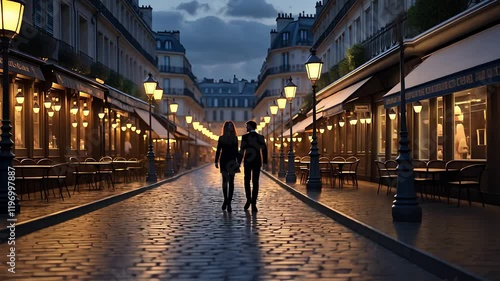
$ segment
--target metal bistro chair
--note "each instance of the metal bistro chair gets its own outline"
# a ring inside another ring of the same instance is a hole
[[[49,187],[53,184],[57,185],[61,199],[64,200],[63,191],[63,185],[66,190],[68,197],[71,197],[71,195],[68,188],[66,178],[67,180],[67,174],[71,171],[68,163],[60,163],[52,166],[48,171],[44,178],[46,185]]]
[[[73,193],[74,194],[79,186],[80,180],[86,182],[90,190],[91,188],[95,182],[95,178],[97,174],[96,171],[95,167],[91,166],[84,165],[80,165],[80,161],[78,158],[74,157],[70,157],[70,160],[72,173],[75,178],[75,183]]]
[[[377,160],[375,160],[376,167],[378,172],[378,185],[377,194],[379,194],[380,189],[382,185],[386,185],[387,187],[387,194],[389,194],[390,186],[396,183],[397,177],[397,175],[389,171],[386,167],[385,163]]]
[[[483,199],[482,192],[480,188],[481,184],[481,178],[483,173],[486,168],[486,164],[472,164],[474,165],[469,165],[460,169],[457,176],[456,180],[448,182],[448,205],[449,201],[451,188],[458,188],[458,195],[457,197],[458,201],[457,206],[459,206],[460,202],[461,189],[466,189],[469,206],[471,206],[470,189],[475,189],[478,191],[483,208],[485,207]]]
[[[310,156],[303,156],[300,160],[300,169],[299,167],[301,174],[300,183],[304,185],[307,181],[309,173],[309,166],[306,162],[310,162]]]
[[[342,171],[338,171],[339,177],[339,179],[351,180],[354,188],[359,188],[357,178],[357,169],[359,165],[360,160],[356,157],[352,156],[348,158],[347,157],[346,162],[350,162],[345,164],[344,165]]]
[[[322,180],[325,175],[328,184],[328,180],[333,189],[334,185],[334,171],[330,162],[330,160],[328,157],[324,157],[324,156],[319,158],[319,165],[321,178]]]

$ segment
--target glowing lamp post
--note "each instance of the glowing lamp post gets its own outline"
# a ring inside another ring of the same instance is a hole
[[[308,178],[306,186],[308,190],[320,190],[322,185],[319,167],[319,155],[317,143],[316,106],[316,82],[320,79],[322,70],[322,62],[316,55],[316,49],[310,49],[311,54],[305,64],[306,69],[308,77],[312,84],[313,94],[313,106],[312,104],[313,112],[313,124],[312,139],[311,146],[309,154],[310,158],[310,169]]]
[[[0,149],[0,214],[6,214],[13,215],[20,212],[20,205],[17,197],[14,178],[15,171],[12,165],[12,160],[15,156],[12,150],[13,144],[11,131],[12,129],[10,118],[10,99],[9,66],[9,48],[11,40],[20,32],[23,17],[25,2],[20,0],[0,0],[0,31],[2,54],[3,61],[2,64],[3,73],[2,82],[3,89],[2,108],[2,120]]]
[[[151,73],[149,73],[148,77],[144,80],[143,85],[144,83],[145,92],[148,98],[149,104],[149,142],[147,154],[148,164],[148,172],[145,180],[149,183],[153,183],[157,182],[157,175],[155,167],[155,154],[153,149],[152,132],[152,101],[156,98],[158,94],[155,95],[155,91],[157,87],[157,81],[153,78]]]
[[[284,87],[285,96],[288,101],[290,106],[289,110],[290,114],[290,138],[288,158],[288,169],[286,175],[286,183],[296,183],[295,163],[294,158],[293,143],[292,120],[293,116],[292,109],[292,102],[295,97],[297,86],[292,82],[292,78],[290,76],[288,83]]]
[[[185,116],[186,120],[186,123],[189,125],[187,126],[188,132],[188,154],[186,168],[187,170],[191,169],[190,156],[190,147],[189,143],[190,135],[190,124],[191,124],[193,120],[193,116],[188,112],[188,115]]]
[[[286,106],[287,99],[283,95],[283,91],[280,96],[277,100],[278,108],[280,109],[281,115],[281,142],[279,158],[279,167],[278,176],[281,177],[285,177],[286,175],[285,167],[284,154],[283,132],[283,128],[284,110]]]
[[[276,138],[275,134],[276,126],[276,116],[279,109],[278,105],[277,105],[275,100],[273,100],[273,104],[269,107],[271,113],[274,117],[273,118],[273,143],[272,162],[272,174],[276,174],[276,151],[275,146]]]

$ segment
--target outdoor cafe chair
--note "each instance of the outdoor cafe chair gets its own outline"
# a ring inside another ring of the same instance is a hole
[[[322,176],[326,176],[326,180],[328,184],[328,180],[333,189],[334,185],[334,172],[329,158],[323,156],[319,158],[319,167],[321,179],[325,178]]]
[[[351,180],[354,187],[358,188],[357,174],[357,170],[359,165],[360,159],[357,158],[353,156],[348,158],[345,161],[349,163],[344,164],[343,169],[339,171],[338,170],[339,177],[344,179],[347,180]]]
[[[80,165],[80,160],[76,157],[70,157],[70,161],[71,165],[70,166],[72,173],[75,178],[75,183],[73,193],[74,194],[79,186],[80,182],[86,182],[89,189],[89,190],[94,186],[95,182],[95,178],[97,174],[96,169],[95,167],[87,165]]]
[[[457,206],[461,205],[460,204],[461,189],[466,189],[469,206],[471,206],[470,189],[474,189],[478,191],[483,208],[485,207],[482,194],[481,188],[481,178],[483,173],[486,168],[486,164],[473,164],[464,167],[460,169],[457,175],[456,180],[451,181],[447,183],[448,189],[448,198],[447,202],[449,203],[451,188],[455,188],[458,190],[458,194],[457,199],[458,199]]]
[[[63,191],[63,187],[65,188],[69,198],[71,195],[68,189],[67,182],[67,174],[71,171],[70,167],[68,163],[59,163],[52,166],[44,177],[44,181],[47,187],[54,187],[51,185],[57,185],[61,199],[64,200]]]
[[[397,174],[396,174],[391,171],[387,169],[386,163],[376,160],[375,161],[375,162],[378,174],[378,183],[377,194],[379,194],[380,189],[382,185],[386,185],[387,187],[387,192],[385,193],[389,194],[391,186],[396,184],[397,178]]]
[[[307,180],[309,173],[309,164],[306,164],[310,162],[310,156],[306,155],[308,156],[305,156],[301,157],[300,162],[300,169],[299,167],[301,174],[300,183],[303,184],[304,184],[308,181]]]

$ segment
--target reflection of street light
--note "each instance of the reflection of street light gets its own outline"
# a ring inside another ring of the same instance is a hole
[[[20,212],[20,206],[15,191],[14,170],[12,167],[12,160],[15,156],[12,150],[13,142],[11,139],[12,135],[11,132],[12,128],[10,118],[10,99],[9,66],[9,48],[11,39],[15,37],[19,32],[21,27],[24,9],[24,2],[20,0],[4,0],[0,2],[0,32],[2,53],[3,63],[2,61],[3,77],[2,76],[3,93],[1,138],[0,145],[1,149],[0,154],[0,171],[1,175],[0,188],[0,214],[8,213],[12,214]],[[14,190],[14,194],[12,195],[12,189]]]
[[[152,103],[155,95],[154,94],[157,85],[157,81],[153,78],[151,73],[149,73],[147,78],[143,82],[146,94],[148,98],[149,104],[149,142],[147,155],[148,161],[148,172],[145,180],[149,183],[153,183],[157,182],[157,176],[155,168],[155,154],[153,149],[152,134]]]
[[[276,116],[279,109],[280,108],[276,105],[276,101],[274,100],[273,99],[273,103],[269,108],[271,113],[274,117],[273,118],[273,143],[272,162],[272,174],[276,174],[276,153],[275,144],[276,138],[275,134],[276,126]]]
[[[293,143],[292,124],[293,124],[292,120],[293,116],[292,111],[292,102],[297,90],[297,86],[292,82],[292,78],[290,76],[288,83],[284,87],[285,96],[289,102],[290,108],[289,107],[290,119],[290,141],[288,157],[288,169],[286,175],[286,183],[296,183],[295,163],[294,158]]]
[[[189,111],[188,113],[185,118],[186,118],[186,123],[188,124],[187,128],[188,132],[188,140],[187,149],[188,151],[186,167],[187,170],[191,169],[190,156],[190,124],[192,123],[193,117],[190,113]]]
[[[313,110],[313,127],[311,147],[309,155],[310,157],[310,169],[306,187],[311,190],[320,190],[322,185],[319,168],[319,155],[317,143],[316,120],[316,81],[320,79],[321,75],[322,67],[322,62],[316,55],[316,49],[310,49],[311,54],[305,64],[308,77],[312,84],[313,94],[313,102],[312,106]]]
[[[279,167],[278,176],[281,177],[285,177],[286,175],[284,159],[284,155],[283,134],[283,128],[284,110],[286,106],[287,99],[283,96],[283,92],[281,92],[281,94],[279,98],[277,98],[278,108],[280,109],[281,115],[281,142],[279,158]]]
[[[414,186],[414,175],[410,151],[407,126],[406,121],[406,105],[404,73],[404,47],[402,29],[403,14],[400,14],[396,20],[397,22],[395,31],[399,40],[400,68],[400,83],[401,87],[400,92],[400,126],[399,155],[396,159],[398,164],[397,169],[397,190],[392,207],[392,213],[393,221],[416,222],[420,222],[422,219],[422,211],[416,199],[416,194]]]
[[[170,134],[168,129],[167,131],[167,158],[165,177],[169,177],[173,176],[175,172],[173,168],[173,164],[172,157],[170,150]],[[174,98],[172,103],[168,104],[168,97],[167,99],[167,110],[169,109],[173,116],[173,121],[174,127],[175,129],[175,119],[176,113],[178,109],[178,103],[176,103]],[[167,112],[167,119],[168,117],[168,110]]]

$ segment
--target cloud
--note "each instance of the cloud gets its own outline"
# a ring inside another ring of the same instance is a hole
[[[211,7],[207,4],[201,4],[197,1],[195,0],[193,1],[179,4],[176,9],[180,10],[184,10],[191,15],[196,15],[199,9],[203,9],[204,11],[208,11],[210,8]]]
[[[267,3],[265,0],[229,0],[226,9],[225,14],[229,16],[239,17],[260,18],[271,18],[276,16],[278,12],[277,11],[272,4]]]
[[[187,21],[180,12],[153,12],[153,30],[179,30],[181,42],[186,49],[186,55],[192,66],[194,74],[200,79],[204,77],[230,79],[235,73],[238,78],[256,79],[269,46],[269,33],[272,27],[258,22],[238,20],[226,21],[214,16],[203,17],[192,21]]]

